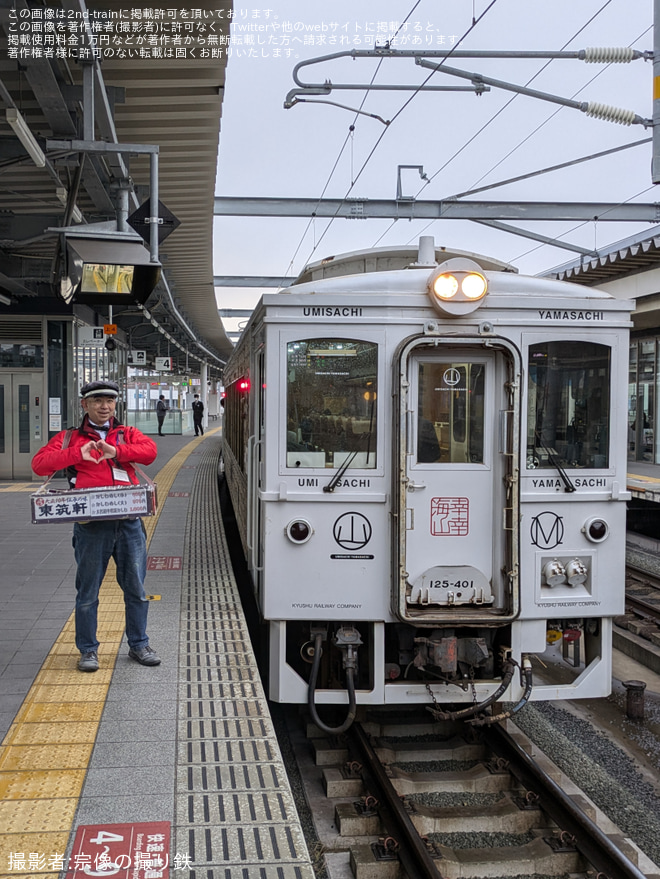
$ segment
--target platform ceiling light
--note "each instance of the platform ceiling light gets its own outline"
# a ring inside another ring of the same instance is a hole
[[[461,316],[476,310],[487,293],[488,284],[480,266],[472,260],[464,258],[452,258],[439,265],[429,277],[428,284],[429,295],[433,303],[438,310],[449,316]]]
[[[16,107],[8,107],[6,110],[6,119],[8,123],[36,166],[40,168],[44,167],[46,163],[46,157],[38,142],[30,130],[25,120]]]

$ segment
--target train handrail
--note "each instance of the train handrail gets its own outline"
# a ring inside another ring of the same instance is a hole
[[[253,434],[248,439],[246,453],[247,491],[246,530],[246,542],[248,553],[250,570],[259,572],[263,571],[263,565],[259,563],[258,554],[255,555],[254,537],[255,529],[255,519],[259,501],[258,492],[255,496],[254,487],[256,482],[255,475],[255,468],[259,464],[255,453],[259,446],[263,444],[263,440],[259,439]]]

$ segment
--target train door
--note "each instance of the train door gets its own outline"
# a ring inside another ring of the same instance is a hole
[[[43,373],[2,373],[0,377],[0,479],[32,479],[31,459],[42,443],[41,410],[40,400],[43,384]]]
[[[514,354],[507,347],[461,346],[438,339],[431,346],[427,340],[410,346],[401,363],[400,448],[399,538],[398,617],[420,623],[451,620],[455,624],[487,624],[496,617],[512,619],[516,607],[517,529],[517,469],[514,465],[519,428],[518,383],[514,381]]]

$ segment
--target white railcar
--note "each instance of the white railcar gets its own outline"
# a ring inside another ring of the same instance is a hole
[[[269,698],[280,702],[349,705],[342,730],[352,721],[358,705],[424,705],[490,722],[494,701],[520,706],[526,701],[596,697],[610,693],[612,619],[623,612],[626,499],[627,361],[631,303],[614,299],[598,289],[517,274],[511,266],[471,254],[448,252],[422,237],[419,248],[380,249],[352,253],[309,265],[288,291],[263,296],[225,369],[224,466],[259,609],[269,635]]]

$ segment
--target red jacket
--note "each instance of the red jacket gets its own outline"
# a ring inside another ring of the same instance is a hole
[[[148,465],[154,461],[157,455],[158,448],[155,442],[136,428],[122,425],[113,417],[105,441],[117,448],[117,458],[102,460],[98,464],[82,459],[81,448],[91,440],[101,440],[100,435],[89,426],[86,414],[80,427],[72,431],[67,449],[62,449],[67,431],[62,431],[56,435],[42,448],[37,452],[32,461],[32,469],[37,475],[48,476],[61,469],[69,470],[70,480],[73,467],[76,489],[81,489],[128,484],[114,477],[113,468],[124,470],[128,475],[132,484],[138,484],[138,478],[131,463]]]

